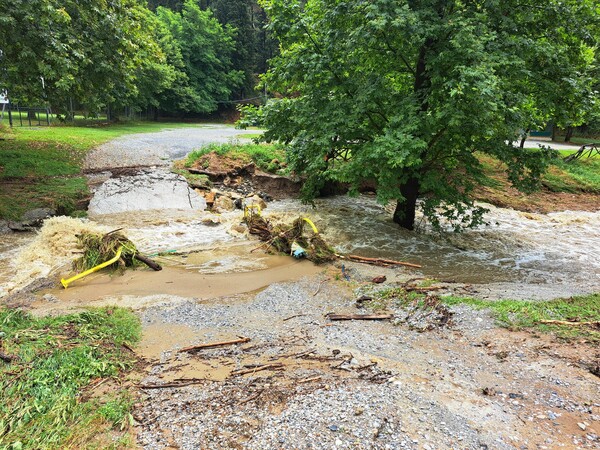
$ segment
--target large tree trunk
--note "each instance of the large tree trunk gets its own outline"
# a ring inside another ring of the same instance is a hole
[[[565,142],[570,142],[571,139],[573,135],[574,129],[574,127],[567,127],[566,132],[565,138]]]
[[[416,207],[416,203],[419,192],[419,181],[415,178],[410,178],[401,188],[401,192],[404,198],[404,199],[397,201],[396,207],[393,216],[393,221],[398,224],[403,228],[410,230],[414,230],[414,226]]]

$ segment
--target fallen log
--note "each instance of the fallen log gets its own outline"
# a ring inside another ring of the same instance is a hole
[[[230,375],[235,376],[239,375],[243,375],[257,372],[266,370],[279,369],[283,367],[283,363],[274,363],[272,364],[267,364],[260,366],[248,369],[243,369],[231,372]]]
[[[356,262],[385,267],[400,265],[415,268],[421,268],[421,265],[411,263],[392,260],[385,259],[381,258],[374,258],[364,257],[356,255],[336,255],[338,258]]]
[[[392,314],[330,314],[326,316],[333,321],[352,320],[384,320],[391,319],[395,316]]]
[[[541,320],[538,322],[545,324],[559,325],[580,326],[591,326],[600,327],[600,321],[588,321],[590,322],[582,321],[573,321],[553,320]]]
[[[203,349],[219,347],[224,346],[237,344],[249,342],[252,339],[245,337],[241,337],[240,335],[239,339],[227,341],[218,342],[202,344],[186,347],[179,350],[178,349],[178,353],[194,351]]]
[[[151,268],[156,271],[158,271],[162,270],[162,267],[157,263],[151,259],[142,255],[138,253],[134,254],[134,258],[142,262]]]

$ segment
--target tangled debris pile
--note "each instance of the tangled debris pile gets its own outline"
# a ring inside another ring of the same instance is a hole
[[[77,238],[83,251],[83,255],[73,262],[73,268],[78,271],[82,271],[94,268],[100,264],[113,258],[117,253],[121,248],[120,258],[114,263],[109,266],[114,269],[124,269],[127,267],[135,267],[143,263],[156,270],[161,270],[161,266],[140,254],[135,244],[117,230],[106,234],[87,232],[77,235]]]
[[[307,219],[299,217],[291,225],[287,224],[278,224],[274,225],[269,221],[259,214],[251,212],[244,219],[248,227],[250,234],[258,236],[259,239],[267,243],[267,249],[273,247],[279,252],[287,254],[291,254],[297,257],[305,256],[309,260],[317,264],[328,262],[338,258],[333,248],[329,246],[326,242],[313,227],[313,232],[305,233],[305,225],[310,223]]]

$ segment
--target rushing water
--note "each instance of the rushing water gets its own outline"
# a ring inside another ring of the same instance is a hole
[[[289,222],[298,216],[311,217],[323,235],[339,252],[407,261],[421,264],[424,275],[441,280],[475,284],[508,282],[542,286],[559,285],[571,287],[573,292],[590,291],[600,287],[600,212],[562,212],[545,215],[526,213],[489,206],[488,225],[458,233],[433,231],[426,223],[421,223],[418,231],[412,232],[401,229],[391,221],[391,213],[369,196],[354,198],[342,196],[316,200],[315,207],[303,205],[297,199],[271,202],[264,213],[273,220]],[[261,251],[249,252],[258,243],[249,241],[238,232],[242,216],[239,210],[221,215],[192,209],[182,210],[166,208],[162,210],[130,211],[126,213],[92,215],[91,219],[107,229],[121,229],[145,253],[176,251],[187,255],[168,255],[162,258],[162,263],[182,265],[192,270],[208,273],[254,270],[264,268]],[[31,241],[33,234],[5,235],[0,237],[0,285],[5,282],[16,269],[11,263],[21,247]]]
[[[470,283],[483,283],[498,282],[600,284],[600,212],[575,212],[569,211],[545,215],[526,213],[486,205],[490,210],[486,217],[489,225],[467,230],[461,233],[437,233],[423,223],[418,232],[412,232],[401,229],[391,221],[391,215],[371,197],[363,196],[358,198],[338,197],[317,200],[314,208],[299,205],[297,201],[285,201],[270,205],[269,210],[300,214],[313,218],[325,238],[343,253],[402,260],[421,264],[426,275],[439,279]]]

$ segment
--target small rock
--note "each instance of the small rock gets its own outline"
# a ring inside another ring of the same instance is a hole
[[[225,212],[232,211],[236,208],[235,207],[233,200],[227,196],[220,196],[215,200],[214,205],[214,209],[220,212]]]
[[[587,427],[586,426],[584,423],[577,423],[577,424],[581,430],[585,431]]]
[[[388,278],[384,275],[382,275],[380,276],[374,277],[371,281],[376,284],[380,284],[386,281],[387,279]]]
[[[338,426],[333,424],[334,425],[329,425],[329,427],[328,427],[331,431],[336,432],[340,429],[339,428]]]
[[[354,411],[354,415],[358,416],[362,414],[363,414],[364,410],[364,409],[360,407],[356,407]]]
[[[49,302],[58,302],[59,300],[57,297],[51,294],[47,294],[43,295],[42,299]]]

